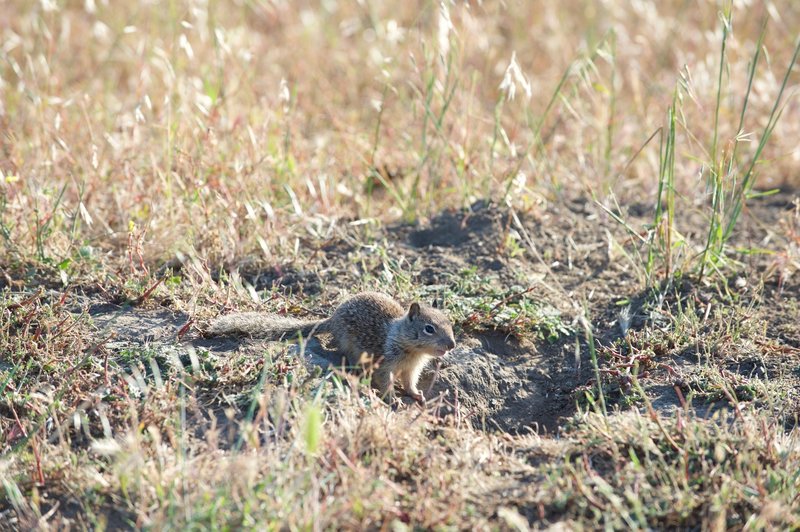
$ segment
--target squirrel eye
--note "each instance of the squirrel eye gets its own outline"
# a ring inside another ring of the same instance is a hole
[[[427,324],[424,329],[424,331],[428,334],[434,334],[436,331],[435,327],[433,325],[429,324]]]

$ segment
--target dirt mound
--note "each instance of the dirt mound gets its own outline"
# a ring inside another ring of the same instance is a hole
[[[474,426],[487,430],[497,430],[514,433],[535,432],[555,432],[563,419],[575,412],[571,392],[576,383],[574,378],[554,379],[542,370],[550,365],[546,358],[556,354],[551,352],[540,353],[533,345],[520,345],[517,341],[498,335],[489,334],[467,339],[464,345],[445,358],[439,372],[429,371],[426,376],[431,381],[436,378],[428,395],[433,398],[441,395],[458,408],[460,415],[468,418]]]

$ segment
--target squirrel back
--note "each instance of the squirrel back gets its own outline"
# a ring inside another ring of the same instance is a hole
[[[339,349],[347,358],[350,364],[356,365],[363,361],[364,356],[377,360],[384,355],[387,338],[391,335],[394,324],[401,319],[404,314],[404,310],[396,301],[384,294],[376,292],[364,292],[351,297],[338,306],[328,321],[330,330],[334,336]]]

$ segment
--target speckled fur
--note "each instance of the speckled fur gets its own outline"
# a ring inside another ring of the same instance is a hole
[[[407,311],[387,295],[375,292],[365,292],[352,297],[340,305],[329,319],[309,322],[279,316],[248,313],[223,316],[212,322],[207,332],[213,335],[239,334],[280,339],[299,334],[306,337],[322,333],[331,333],[339,353],[353,366],[363,364],[373,369],[372,383],[384,396],[393,393],[393,382],[400,382],[406,393],[418,400],[425,399],[417,387],[420,374],[429,360],[443,355],[455,346],[451,322],[440,310],[413,303]]]

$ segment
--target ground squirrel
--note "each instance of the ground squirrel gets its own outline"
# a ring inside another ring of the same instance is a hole
[[[213,321],[207,330],[209,335],[227,335],[236,334],[277,339],[300,335],[310,337],[319,334],[330,334],[340,355],[344,356],[350,365],[356,366],[374,361],[378,364],[370,364],[373,370],[372,383],[384,396],[393,391],[393,383],[398,380],[407,394],[420,402],[425,399],[417,386],[421,372],[431,359],[440,357],[455,346],[452,325],[443,312],[431,307],[412,302],[407,312],[389,296],[375,292],[365,292],[354,296],[338,306],[330,318],[316,321],[304,321],[270,314],[245,313],[222,316]]]

